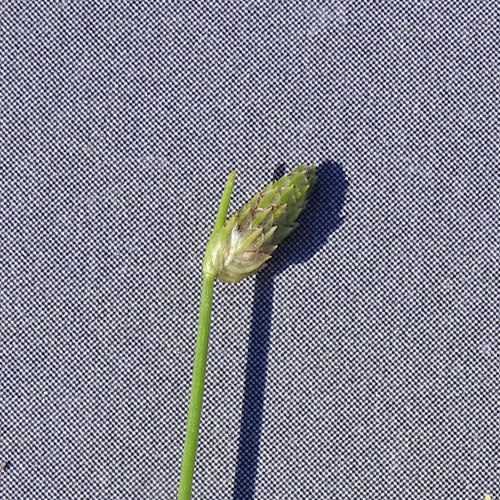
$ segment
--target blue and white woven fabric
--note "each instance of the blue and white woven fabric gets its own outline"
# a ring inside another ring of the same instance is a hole
[[[274,177],[303,162],[318,164],[318,182],[298,230],[279,248],[263,272],[234,285],[216,282],[204,401],[193,490],[196,500],[345,500],[482,500],[487,492],[500,499],[499,363],[500,69],[499,2],[405,1],[389,2],[267,1],[143,2],[72,0],[33,2],[3,0],[0,4],[0,457],[0,498],[7,500],[155,500],[176,498],[192,369],[203,256],[224,182],[232,167],[238,172],[230,213]]]

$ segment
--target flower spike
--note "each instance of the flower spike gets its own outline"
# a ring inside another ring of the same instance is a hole
[[[248,202],[244,205],[221,227],[214,229],[210,239],[210,250],[205,257],[204,271],[225,282],[237,282],[262,269],[276,248],[296,227],[295,221],[306,206],[310,191],[316,180],[315,167],[302,164],[278,180],[267,185]]]

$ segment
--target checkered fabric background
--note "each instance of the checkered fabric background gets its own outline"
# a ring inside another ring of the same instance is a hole
[[[216,283],[203,412],[192,499],[255,499],[482,500],[487,492],[500,499],[499,422],[500,8],[498,2],[407,1],[403,2],[296,1],[198,2],[64,0],[36,2],[5,0],[0,2],[0,460],[0,499],[18,499],[176,499],[193,358],[203,252],[227,173],[234,167],[238,173],[231,212],[274,176],[303,162],[320,164],[318,185],[298,232],[282,245],[267,270],[238,284]]]

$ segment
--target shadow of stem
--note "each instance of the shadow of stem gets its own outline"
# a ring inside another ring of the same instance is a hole
[[[289,238],[282,245],[270,261],[268,266],[257,274],[256,280],[245,376],[243,410],[239,436],[238,455],[233,500],[251,500],[254,496],[264,404],[273,303],[276,276],[282,272],[290,265],[305,262],[326,244],[329,236],[342,224],[341,210],[344,205],[348,184],[340,164],[330,161],[324,161],[317,169],[318,179],[307,207],[299,220],[299,226]],[[274,173],[275,180],[283,175],[284,166],[279,166]]]

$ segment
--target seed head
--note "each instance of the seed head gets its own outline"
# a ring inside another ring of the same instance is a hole
[[[226,282],[237,282],[263,268],[279,243],[285,239],[297,226],[296,220],[305,207],[310,191],[316,180],[315,167],[302,164],[276,181],[268,184],[247,203],[243,206],[219,229],[212,233],[204,263],[204,272],[214,275],[220,280]]]

